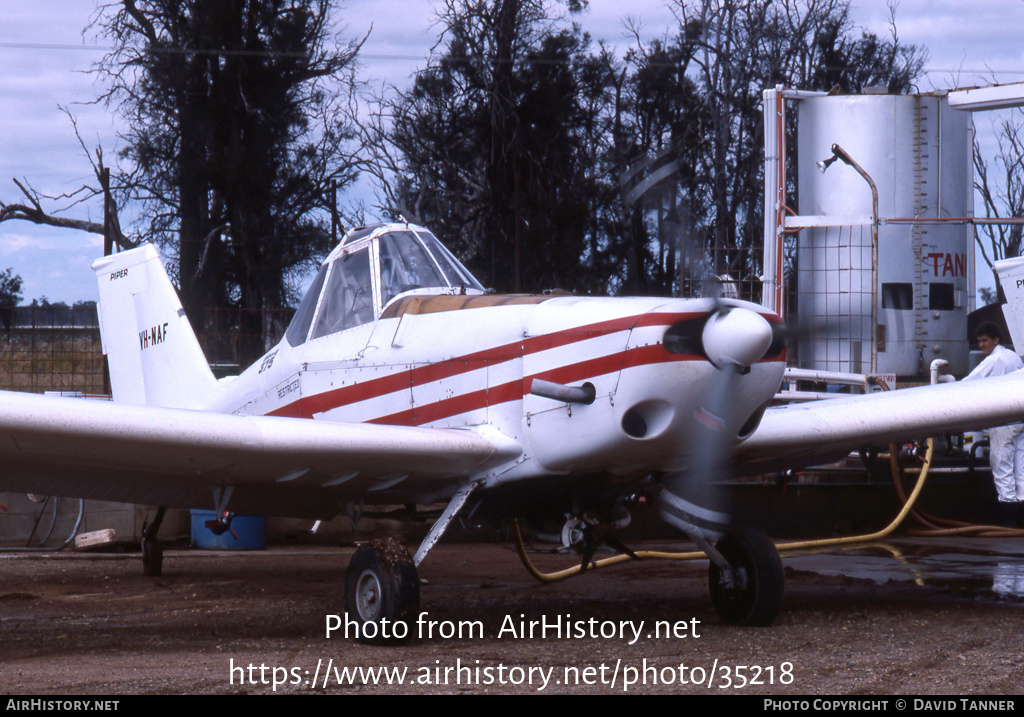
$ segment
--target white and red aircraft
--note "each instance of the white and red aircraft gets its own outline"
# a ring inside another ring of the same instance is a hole
[[[726,299],[585,298],[566,295],[504,296],[489,294],[428,230],[404,223],[354,229],[325,261],[280,344],[235,379],[214,379],[155,249],[147,246],[97,260],[102,339],[109,360],[114,402],[78,401],[14,393],[0,393],[0,489],[162,506],[154,523],[144,528],[143,561],[147,573],[160,574],[162,553],[155,536],[165,507],[214,509],[226,528],[234,512],[327,519],[345,511],[355,519],[365,504],[448,504],[413,559],[394,543],[372,542],[355,552],[346,577],[346,611],[361,624],[407,619],[419,611],[416,567],[462,508],[509,515],[556,514],[576,523],[586,564],[597,539],[587,525],[612,523],[637,488],[653,494],[665,519],[685,531],[710,556],[712,602],[726,621],[766,625],[779,611],[784,586],[781,563],[772,543],[759,532],[735,529],[712,546],[717,524],[729,519],[688,502],[686,493],[726,456],[743,472],[792,467],[866,445],[1009,423],[1024,417],[1024,376],[905,390],[789,408],[765,410],[780,384],[785,361],[781,319],[758,305]]]

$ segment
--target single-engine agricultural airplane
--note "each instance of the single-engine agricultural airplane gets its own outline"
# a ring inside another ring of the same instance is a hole
[[[411,224],[386,224],[352,230],[324,262],[280,343],[236,378],[215,380],[155,249],[147,246],[96,260],[102,341],[109,360],[114,402],[72,400],[15,393],[0,393],[0,489],[161,506],[143,533],[144,571],[159,575],[163,554],[156,534],[166,506],[216,510],[223,530],[237,512],[327,520],[345,510],[355,521],[365,504],[448,504],[412,559],[393,541],[373,541],[358,548],[346,573],[346,613],[360,625],[415,618],[420,600],[417,567],[459,511],[492,516],[559,516],[587,563],[598,542],[621,545],[609,532],[639,490],[658,503],[662,518],[686,532],[709,555],[712,603],[725,621],[741,624],[768,624],[781,608],[783,589],[782,564],[772,542],[757,530],[733,529],[713,543],[727,517],[689,502],[689,491],[728,458],[740,473],[791,468],[868,445],[1008,423],[1024,417],[1024,375],[895,391],[794,407],[765,409],[781,382],[785,361],[784,328],[778,315],[752,303],[722,299],[592,298],[559,294],[504,296],[489,294],[428,230]]]

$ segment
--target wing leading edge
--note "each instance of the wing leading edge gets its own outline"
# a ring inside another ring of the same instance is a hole
[[[1009,375],[970,382],[925,386],[769,409],[757,430],[737,448],[737,469],[746,474],[802,467],[832,456],[841,455],[861,447],[921,438],[942,433],[974,430],[1024,421],[1024,371]]]
[[[218,508],[217,499],[230,491],[228,510],[298,517],[328,518],[342,510],[343,501],[360,495],[395,503],[401,498],[447,497],[467,478],[514,458],[521,452],[517,443],[496,434],[469,430],[417,428],[285,418],[245,416],[0,392],[0,489],[173,507]]]

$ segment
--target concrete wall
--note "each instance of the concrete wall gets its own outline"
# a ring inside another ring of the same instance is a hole
[[[49,530],[50,534],[44,546],[54,548],[60,546],[72,532],[79,513],[79,500],[67,498],[56,499],[58,515],[53,523],[53,497],[47,502],[33,502],[24,493],[0,493],[0,516],[0,548],[25,547],[31,536],[31,545],[35,547]],[[84,501],[84,516],[79,533],[113,529],[117,543],[139,545],[144,521],[154,519],[156,508],[98,501]],[[354,536],[347,516],[341,515],[322,524],[315,535],[308,533],[314,521],[271,517],[267,524],[267,539],[270,544],[295,543],[336,544],[351,541]],[[412,524],[395,520],[376,520],[365,518],[359,521],[358,537],[362,539],[386,535],[419,541],[429,528],[429,522]],[[167,542],[190,539],[191,517],[188,510],[173,509],[168,511],[159,533],[160,539]]]
[[[49,530],[49,534],[45,547],[57,547],[71,534],[79,514],[79,500],[70,498],[50,499],[46,502],[34,502],[23,493],[0,493],[0,503],[7,510],[0,509],[0,547],[24,547],[31,537],[31,545],[36,546]],[[99,501],[84,501],[84,514],[79,533],[114,528],[117,542],[140,542],[142,526],[147,517],[151,520],[155,513],[154,508]],[[170,540],[189,536],[189,513],[183,510],[169,510],[160,532],[161,538]],[[57,520],[53,521],[54,503],[57,507]]]

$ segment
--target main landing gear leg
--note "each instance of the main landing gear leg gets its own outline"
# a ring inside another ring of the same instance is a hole
[[[162,572],[163,548],[162,544],[158,541],[156,536],[166,512],[166,506],[160,506],[152,523],[145,522],[142,529],[142,539],[141,544],[144,575],[152,577],[160,576]]]

